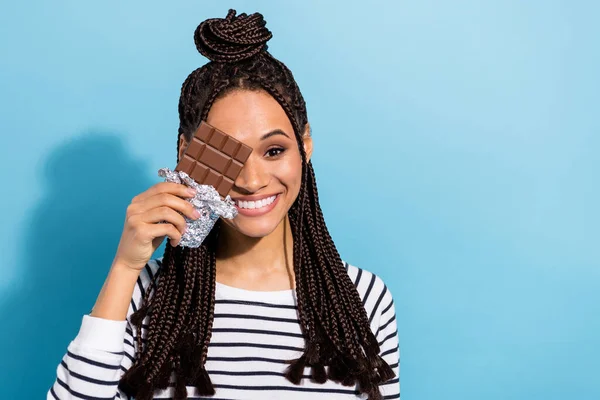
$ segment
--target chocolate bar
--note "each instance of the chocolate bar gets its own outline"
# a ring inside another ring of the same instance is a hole
[[[252,152],[252,148],[248,146],[229,135],[202,121],[176,167],[176,171],[185,172],[200,185],[212,185],[223,198],[225,198],[242,169],[244,164]]]

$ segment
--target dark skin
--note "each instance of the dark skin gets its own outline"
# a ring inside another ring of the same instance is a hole
[[[278,193],[279,197],[272,211],[260,216],[250,216],[239,214],[232,220],[223,219],[217,250],[216,277],[218,282],[243,289],[261,291],[287,290],[295,287],[293,268],[293,240],[287,213],[298,195],[302,176],[302,161],[292,125],[284,110],[276,100],[264,91],[237,90],[215,101],[210,110],[207,119],[209,124],[253,148],[252,152],[229,194],[234,201],[241,196],[252,196],[267,197]],[[313,142],[310,133],[310,125],[306,124],[302,139],[308,162],[312,154]],[[180,141],[179,154],[180,159],[187,145],[182,136]],[[267,133],[276,132],[267,138],[263,138]]]

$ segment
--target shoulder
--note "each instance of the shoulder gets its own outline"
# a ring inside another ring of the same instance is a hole
[[[132,296],[131,302],[129,308],[128,315],[130,315],[138,310],[141,304],[143,298],[147,290],[150,289],[152,284],[156,284],[157,280],[159,279],[162,265],[162,257],[153,259],[151,258],[142,270],[137,280]]]
[[[379,345],[380,355],[393,371],[394,377],[379,386],[384,398],[400,398],[400,385],[399,381],[400,369],[400,351],[398,329],[396,318],[396,314],[393,296],[381,277],[365,269],[344,262],[349,276],[354,283],[361,298],[369,319],[370,327]]]
[[[149,260],[140,275],[140,281],[144,287],[148,287],[153,282],[157,281],[160,275],[160,269],[161,271],[163,257],[159,257],[161,258],[157,258]]]
[[[392,294],[383,279],[376,274],[366,269],[353,265],[346,261],[342,261],[351,280],[354,284],[359,294],[365,309],[369,318],[369,322],[374,332],[380,327],[381,317],[390,313],[395,313],[394,300]]]

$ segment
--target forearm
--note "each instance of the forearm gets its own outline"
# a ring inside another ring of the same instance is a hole
[[[108,275],[98,296],[95,304],[90,315],[94,317],[118,321],[124,321],[127,316],[129,306],[135,286],[139,276],[140,272],[128,268],[115,261],[112,265]]]
[[[161,262],[150,261],[140,272],[125,267],[114,261],[90,315],[84,315],[78,334],[68,347],[66,353],[57,368],[56,379],[47,395],[47,399],[116,398],[126,399],[127,395],[119,390],[118,383],[122,373],[131,367],[135,357],[136,330],[127,319],[128,315],[140,306],[144,292],[156,276]]]

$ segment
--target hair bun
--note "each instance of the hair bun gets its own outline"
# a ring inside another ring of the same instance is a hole
[[[237,16],[235,9],[230,9],[225,19],[219,18],[207,19],[198,26],[194,34],[194,41],[199,52],[210,60],[218,62],[237,62],[251,57],[263,50],[268,50],[267,41],[272,37],[272,33],[265,27],[266,23],[261,13],[256,13],[249,15],[243,13]]]

